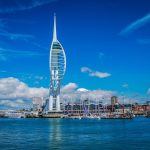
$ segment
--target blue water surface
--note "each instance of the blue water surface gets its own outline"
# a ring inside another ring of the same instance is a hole
[[[0,119],[0,150],[150,150],[150,118],[146,118],[138,117],[140,118],[135,118],[131,120],[120,119],[116,120],[106,119],[102,120],[90,119],[80,119],[82,120],[74,119],[5,119]]]

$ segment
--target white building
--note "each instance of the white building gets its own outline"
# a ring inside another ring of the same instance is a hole
[[[33,107],[33,111],[42,111],[43,103],[44,103],[44,99],[41,97],[34,97],[32,100]]]

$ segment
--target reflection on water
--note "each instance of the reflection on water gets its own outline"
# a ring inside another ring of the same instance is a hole
[[[49,137],[50,145],[54,147],[59,147],[61,144],[62,140],[61,137],[62,139],[61,130],[61,123],[60,125],[61,119],[49,119]]]

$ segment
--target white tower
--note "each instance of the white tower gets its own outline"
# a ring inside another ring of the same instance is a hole
[[[49,103],[49,112],[52,112],[57,111],[57,112],[61,111],[60,106],[60,84],[62,79],[63,79],[66,69],[66,56],[63,48],[59,41],[57,40],[56,25],[56,15],[54,15],[54,23],[53,38],[50,51],[50,63],[49,61],[50,69],[50,79],[51,81],[50,86]]]

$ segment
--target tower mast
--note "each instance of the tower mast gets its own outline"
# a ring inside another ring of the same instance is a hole
[[[53,42],[56,42],[57,41],[57,37],[56,26],[56,14],[54,12],[54,23],[53,36]]]

